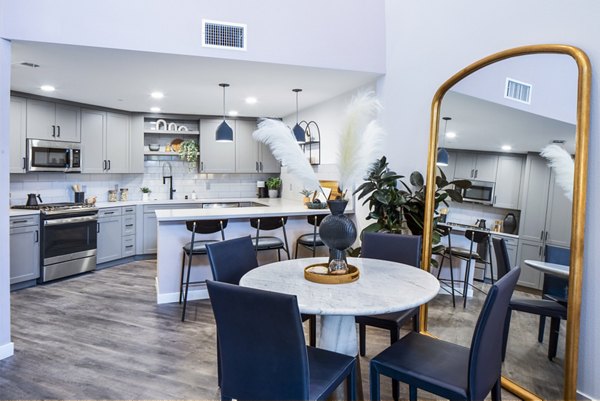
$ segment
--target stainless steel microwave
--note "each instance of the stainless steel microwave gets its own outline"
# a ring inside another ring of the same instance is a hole
[[[476,181],[472,181],[471,187],[462,190],[463,201],[491,205],[493,204],[494,196],[494,182]]]
[[[36,172],[59,172],[76,173],[81,172],[81,148],[80,143],[70,142],[47,141],[34,139],[27,139],[27,171]]]

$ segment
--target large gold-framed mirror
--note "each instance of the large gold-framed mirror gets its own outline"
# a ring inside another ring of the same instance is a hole
[[[433,219],[440,211],[434,211],[435,176],[440,173],[436,163],[439,145],[449,147],[445,133],[452,123],[464,126],[465,122],[449,120],[444,124],[443,117],[453,117],[443,113],[455,113],[460,116],[459,106],[473,110],[482,110],[507,106],[490,104],[489,99],[475,99],[471,93],[465,97],[465,92],[453,91],[459,84],[464,87],[469,78],[475,77],[489,67],[504,61],[524,60],[519,58],[535,56],[546,57],[557,56],[561,63],[566,59],[573,64],[573,97],[572,101],[573,117],[572,124],[564,121],[550,121],[547,127],[558,126],[547,139],[548,143],[558,139],[553,137],[564,133],[565,147],[569,153],[574,154],[574,171],[572,205],[565,203],[569,206],[571,234],[564,247],[570,247],[567,306],[568,319],[563,324],[567,335],[561,339],[564,345],[559,364],[548,359],[549,366],[563,376],[562,396],[566,399],[576,399],[576,393],[583,256],[587,171],[591,68],[589,60],[583,51],[572,46],[551,44],[525,46],[507,50],[491,55],[473,63],[457,73],[444,82],[435,94],[432,103],[426,180],[427,184],[422,261],[431,260]],[[523,399],[558,398],[556,393],[541,394],[541,387],[521,382],[519,368],[530,356],[522,355],[521,364],[504,361],[502,387]],[[428,315],[432,316],[437,303],[421,308],[421,331],[443,338],[436,330],[433,320],[427,321]],[[537,156],[536,149],[521,149],[523,176]],[[472,149],[465,149],[464,142],[460,149],[466,153],[482,151],[476,147]],[[541,296],[541,291],[534,291],[529,296]],[[424,263],[423,268],[430,271],[430,263]],[[464,308],[457,300],[455,309]],[[543,121],[536,120],[536,125],[545,126]],[[520,108],[519,113],[527,113],[527,109]],[[544,63],[552,63],[552,59],[545,59]],[[524,219],[527,215],[518,215],[518,219]],[[521,84],[517,76],[513,76],[514,80]],[[570,125],[572,138],[568,138]],[[540,345],[531,347],[539,351]],[[530,330],[538,330],[535,324]],[[496,155],[503,155],[499,149]],[[488,222],[491,229],[494,222]],[[505,370],[507,364],[512,367]],[[449,307],[454,308],[449,300]],[[459,118],[465,120],[464,114]],[[557,119],[551,115],[550,120]],[[537,93],[534,87],[533,96]],[[470,312],[465,308],[465,314]]]

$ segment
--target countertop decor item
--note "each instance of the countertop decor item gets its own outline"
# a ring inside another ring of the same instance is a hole
[[[306,280],[317,283],[326,284],[342,284],[354,282],[360,278],[360,270],[354,265],[348,265],[348,271],[343,274],[329,274],[328,263],[319,263],[307,266],[304,270],[304,276]]]
[[[503,228],[503,232],[511,234],[515,234],[517,227],[517,221],[516,216],[512,213],[507,213],[507,214],[504,219],[502,226]]]
[[[149,150],[152,151],[159,151],[160,147],[160,145],[158,144],[150,144],[149,146]]]
[[[337,270],[344,270],[346,267],[346,249],[352,246],[357,236],[357,230],[352,220],[343,214],[348,202],[347,200],[331,200],[327,202],[332,215],[325,216],[319,227],[320,238],[329,249],[329,268],[330,272]]]
[[[171,141],[170,145],[173,152],[179,152],[181,148],[181,144],[185,141],[184,140],[180,138],[176,138]]]
[[[120,188],[119,200],[122,201],[128,201],[128,188]]]
[[[118,200],[117,191],[115,190],[108,190],[108,202],[115,202]]]
[[[147,187],[141,187],[140,190],[142,193],[142,201],[147,201],[149,200],[149,196],[151,192],[151,190]]]
[[[282,181],[280,177],[271,177],[266,180],[266,185],[269,191],[269,198],[277,198],[279,195],[279,191],[282,185]]]
[[[167,130],[167,123],[164,119],[160,119],[156,121],[156,130]]]

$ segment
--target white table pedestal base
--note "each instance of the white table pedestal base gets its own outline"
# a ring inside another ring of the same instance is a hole
[[[356,356],[358,353],[358,343],[355,320],[354,316],[342,315],[323,315],[321,318],[321,331],[318,346],[320,348],[344,354],[350,356]]]

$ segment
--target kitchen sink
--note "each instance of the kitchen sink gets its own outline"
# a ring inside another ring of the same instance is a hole
[[[268,205],[250,201],[245,202],[225,202],[203,203],[202,208],[228,208],[249,207],[263,207]]]

